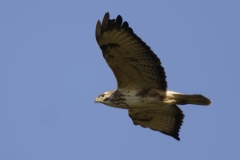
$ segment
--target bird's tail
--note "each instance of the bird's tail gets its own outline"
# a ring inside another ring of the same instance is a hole
[[[196,94],[191,95],[187,94],[173,94],[173,95],[175,98],[177,102],[177,104],[189,104],[204,105],[209,105],[211,104],[211,100],[207,98],[202,95]]]

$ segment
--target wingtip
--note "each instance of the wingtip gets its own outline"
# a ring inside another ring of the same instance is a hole
[[[106,12],[103,18],[103,19],[102,23],[107,22],[109,20],[110,16],[109,12]]]
[[[96,29],[95,36],[98,43],[99,41],[99,39],[101,35],[101,24],[100,20],[98,20],[96,25]]]
[[[110,16],[109,12],[107,12],[106,11],[105,16]]]
[[[179,136],[171,136],[174,138],[179,141],[180,141],[180,140]]]

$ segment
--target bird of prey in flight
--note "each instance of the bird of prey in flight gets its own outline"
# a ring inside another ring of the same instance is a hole
[[[199,94],[184,94],[168,90],[167,89],[167,84],[165,71],[161,64],[160,60],[147,44],[138,37],[129,26],[128,22],[122,20],[122,18],[119,14],[116,19],[109,19],[109,13],[106,13],[102,22],[98,21],[96,27],[96,40],[102,51],[104,59],[105,59],[108,65],[112,70],[116,78],[118,86],[116,90],[106,91],[98,96],[95,101],[110,106],[118,108],[128,109],[130,117],[135,125],[138,125],[152,129],[173,137],[177,140],[180,140],[179,135],[179,131],[183,121],[184,115],[180,108],[176,105],[196,104],[197,105],[211,105],[211,100]]]

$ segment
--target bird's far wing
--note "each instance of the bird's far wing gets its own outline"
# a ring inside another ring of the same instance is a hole
[[[104,58],[112,70],[117,80],[118,84],[118,88],[132,89],[149,88],[157,88],[163,90],[167,90],[167,85],[165,72],[158,57],[153,52],[147,44],[140,39],[133,31],[129,26],[127,22],[122,22],[122,17],[119,15],[116,19],[109,19],[109,13],[106,13],[103,19],[102,24],[98,20],[96,27],[96,39],[99,45],[102,50]]]
[[[184,116],[181,110],[175,105],[172,106],[159,108],[149,109],[140,109],[142,110],[136,109],[129,109],[129,116],[132,118],[134,125],[139,125],[145,128],[149,128],[153,130],[160,131],[160,132],[173,137],[174,138],[178,140],[180,140],[179,135],[179,131],[183,121],[184,117]]]

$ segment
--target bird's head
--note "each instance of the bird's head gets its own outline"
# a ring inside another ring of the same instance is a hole
[[[109,100],[110,102],[110,98],[109,98],[112,94],[114,91],[115,90],[111,91],[108,91],[101,94],[95,99],[95,103],[101,103],[106,104]]]

